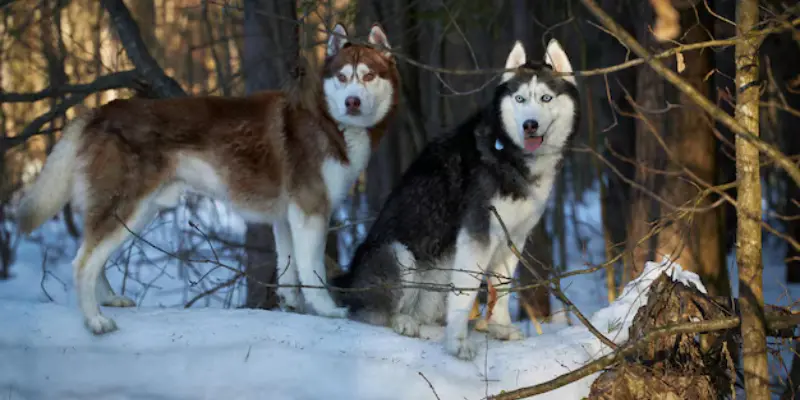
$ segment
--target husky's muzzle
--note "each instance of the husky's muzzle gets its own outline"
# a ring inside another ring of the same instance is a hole
[[[537,133],[539,125],[537,121],[532,119],[530,119],[523,122],[524,142],[525,149],[530,152],[537,150],[541,145],[543,141],[543,136],[537,136]]]
[[[361,108],[361,101],[360,97],[356,96],[349,96],[345,99],[346,113],[349,115],[354,116],[358,116],[362,114]]]

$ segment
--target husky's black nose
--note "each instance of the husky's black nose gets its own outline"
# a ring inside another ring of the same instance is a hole
[[[348,112],[360,111],[359,110],[361,102],[359,97],[354,96],[350,96],[345,99],[345,104]]]
[[[523,127],[525,135],[526,134],[533,134],[537,131],[539,123],[535,120],[527,120],[523,122]]]

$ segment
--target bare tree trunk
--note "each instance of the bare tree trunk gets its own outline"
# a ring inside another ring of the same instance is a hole
[[[143,42],[156,60],[163,61],[161,57],[163,52],[156,36],[156,13],[154,0],[137,0],[131,3],[131,13],[136,19],[140,27]]]
[[[41,32],[42,50],[47,63],[49,86],[55,89],[67,84],[69,80],[66,74],[64,62],[66,55],[66,51],[61,30],[61,10],[63,6],[60,1],[49,0],[44,2]],[[71,206],[68,202],[63,209],[64,220],[68,234],[74,238],[78,238],[80,234],[74,222]],[[50,123],[50,127],[54,133],[64,125],[63,115],[53,119]],[[55,134],[51,133],[47,135],[46,153],[50,153],[55,143]],[[50,105],[52,109],[63,100],[63,96],[58,95],[50,98]]]
[[[716,155],[717,141],[714,134],[714,124],[700,107],[690,98],[669,85],[653,70],[641,68],[638,82],[637,103],[645,120],[639,122],[637,140],[637,181],[671,205],[701,209],[707,208],[714,200],[707,196],[698,200],[702,188],[686,174],[679,176],[654,173],[653,169],[679,172],[685,168],[705,183],[715,185],[717,173]],[[712,295],[730,295],[730,286],[724,263],[720,210],[717,208],[689,213],[680,213],[653,199],[652,195],[636,191],[628,239],[633,277],[637,276],[646,261],[659,261],[665,255],[682,266],[699,274]],[[679,73],[695,88],[708,98],[711,91],[707,76],[714,68],[713,53],[708,51],[691,51],[682,53],[684,69]],[[713,26],[713,18],[702,6],[679,9],[684,43],[694,43],[710,40],[708,32]],[[643,41],[655,45],[655,40],[649,31],[640,32]],[[665,109],[667,101],[682,106],[674,109]],[[643,3],[644,15],[650,15],[649,4]],[[661,147],[659,136],[663,139],[667,151]],[[654,226],[656,231],[647,239]]]
[[[421,105],[423,101],[420,69],[400,61],[398,68],[403,77],[401,91],[401,107],[397,117],[391,123],[389,129],[371,158],[366,171],[367,206],[373,216],[378,211],[402,174],[423,147],[426,136]],[[370,25],[375,22],[381,23],[389,36],[393,48],[402,50],[404,56],[417,60],[421,57],[419,39],[416,35],[416,25],[422,23],[415,19],[416,11],[421,5],[398,0],[359,1],[359,11],[356,20],[359,32],[366,32]]]
[[[150,86],[154,94],[160,97],[179,97],[186,96],[186,93],[174,79],[166,75],[164,71],[150,53],[141,35],[141,30],[122,0],[102,0],[101,3],[108,13],[117,35],[124,48],[126,53],[138,72]]]
[[[47,66],[49,85],[52,88],[57,88],[67,84],[68,79],[64,70],[64,63],[65,51],[63,41],[61,35],[61,5],[59,1],[48,0],[43,3],[41,27],[41,35],[42,51],[46,60]],[[46,152],[49,153],[55,143],[55,133],[63,122],[63,115],[50,121],[51,133],[47,135],[47,139]],[[51,108],[55,107],[63,98],[63,96],[58,95],[50,98],[50,104]]]
[[[534,273],[545,279],[549,278],[553,264],[552,249],[551,245],[552,239],[548,233],[544,221],[540,221],[530,234],[525,243],[523,254],[529,262],[534,271],[530,271],[520,264],[518,270],[520,286],[528,286],[538,281]],[[519,292],[519,300],[522,305],[520,319],[525,315],[531,318],[543,319],[551,316],[552,312],[550,297],[550,289],[545,285],[530,289],[526,289]],[[531,311],[534,315],[526,315]]]
[[[288,62],[294,61],[298,53],[297,18],[295,0],[275,0],[268,2],[253,0],[244,0],[244,26],[245,38],[243,63],[245,76],[245,87],[248,94],[261,90],[280,88],[283,80],[289,77]],[[247,287],[246,306],[252,308],[273,308],[278,304],[275,289],[263,286],[260,282],[273,284],[277,281],[273,231],[271,225],[251,223],[247,225],[245,240],[248,247],[247,260],[245,271],[247,275]]]
[[[763,319],[764,305],[762,275],[763,271],[762,254],[762,237],[760,223],[762,217],[761,206],[761,187],[758,149],[738,136],[735,141],[736,152],[737,177],[739,181],[737,218],[738,218],[736,253],[739,276],[740,308],[741,306],[742,358],[746,396],[748,400],[770,400],[768,367],[767,360],[765,323]],[[737,41],[735,52],[737,97],[735,115],[738,122],[754,135],[759,135],[759,75],[758,38],[745,38]],[[757,0],[741,0],[738,5],[737,14],[738,31],[742,33],[752,31],[759,20],[759,5]]]
[[[658,235],[658,248],[660,253],[677,254],[673,259],[683,266],[699,274],[711,295],[730,295],[730,282],[724,263],[720,207],[709,211],[697,212],[676,221]],[[714,134],[714,123],[687,95],[680,93],[677,102],[682,105],[676,118],[668,120],[669,130],[668,144],[679,162],[708,184],[716,184],[717,169],[716,154],[717,140]],[[707,80],[707,75],[715,69],[712,51],[693,51],[684,53],[685,70],[680,74],[701,93],[710,98],[711,88]],[[681,10],[682,36],[684,43],[695,43],[711,40],[709,33],[713,28],[714,18],[701,6]],[[683,179],[670,178],[663,188],[663,196],[673,204],[683,204],[690,207],[696,206],[700,208],[709,207],[714,200],[708,196],[698,202],[694,202],[699,192],[696,185]],[[670,86],[670,90],[673,94],[676,90]]]
[[[651,197],[639,190],[633,190],[631,198],[631,207],[627,237],[626,261],[621,286],[638,276],[643,268],[644,262],[655,258],[654,250],[655,242],[652,238],[647,238],[650,222],[657,217],[657,206]],[[648,172],[647,166],[662,170],[665,156],[658,151],[657,143],[648,132],[648,126],[637,120],[636,127],[635,160],[635,183],[652,190],[656,188],[655,175]],[[663,101],[666,97],[665,84],[657,72],[649,68],[638,69],[635,97],[636,106],[648,110],[663,109]],[[640,2],[638,20],[647,22],[640,22],[636,28],[636,33],[643,46],[650,48],[659,46],[647,28],[648,23],[653,20],[652,10],[648,2]],[[664,113],[647,115],[652,125],[659,128],[663,127]],[[663,134],[662,128],[656,134]]]

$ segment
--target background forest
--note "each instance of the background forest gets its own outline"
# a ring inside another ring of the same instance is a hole
[[[14,206],[24,185],[33,180],[78,104],[94,107],[117,98],[211,95],[238,96],[264,89],[279,89],[290,79],[299,54],[320,66],[329,29],[339,21],[360,38],[375,21],[384,25],[402,76],[401,110],[353,192],[332,222],[327,251],[332,269],[343,268],[391,189],[427,142],[464,119],[488,100],[513,41],[522,39],[531,58],[541,59],[547,41],[556,37],[564,47],[578,73],[583,115],[581,126],[553,192],[547,214],[528,239],[524,252],[541,276],[579,275],[560,284],[578,305],[592,311],[617,299],[626,284],[640,275],[647,261],[659,261],[665,255],[699,276],[712,296],[738,296],[737,244],[737,138],[728,125],[699,105],[696,99],[665,79],[580,0],[0,0],[0,264],[0,280],[12,281],[26,274],[36,274],[37,287],[51,302],[67,289],[56,271],[68,266],[81,231],[80,216],[67,206],[52,225],[25,239],[14,224]],[[796,167],[800,148],[800,7],[793,1],[679,0],[596,0],[596,4],[651,54],[663,54],[658,60],[724,113],[733,116],[737,102],[735,45],[750,35],[759,37],[757,78],[760,138]],[[246,225],[222,204],[188,194],[179,207],[162,213],[140,240],[133,241],[112,262],[120,277],[116,284],[151,306],[276,308],[275,290],[255,282],[276,282],[272,229],[267,225]],[[770,304],[792,305],[800,292],[800,186],[775,157],[761,156],[759,163],[763,216],[756,225],[763,233],[763,297]],[[544,286],[515,293],[516,318],[535,323],[575,323],[562,303]],[[800,377],[800,366],[792,370],[793,343],[771,340],[769,383],[774,394],[792,398]],[[658,3],[674,9],[681,29],[675,38],[659,41],[654,33]],[[745,3],[756,4],[760,18],[749,33],[737,28],[737,9]],[[519,286],[534,283],[532,272],[519,268]],[[216,260],[211,266],[198,266],[197,260]],[[168,275],[170,284],[156,283]]]

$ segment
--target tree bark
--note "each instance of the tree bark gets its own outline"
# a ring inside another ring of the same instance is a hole
[[[552,238],[548,233],[543,219],[533,229],[525,243],[523,253],[535,271],[530,271],[520,264],[517,266],[519,286],[527,286],[538,282],[534,272],[540,275],[544,280],[550,277],[553,264],[552,247]],[[550,290],[546,284],[535,288],[522,290],[519,292],[520,312],[519,319],[523,320],[527,317],[542,319],[549,318],[552,314]],[[532,311],[534,315],[528,315],[528,310]]]
[[[422,105],[425,97],[424,88],[420,83],[423,75],[420,69],[403,62],[398,62],[398,68],[402,78],[400,92],[400,105],[397,115],[390,124],[386,134],[372,156],[366,171],[366,190],[367,204],[371,215],[376,215],[391,191],[405,170],[421,150],[427,137],[424,122]],[[417,12],[423,5],[399,0],[373,0],[360,2],[356,22],[360,35],[365,35],[372,23],[379,22],[387,32],[392,48],[401,49],[404,56],[417,60],[423,59],[420,50],[420,41],[416,34],[417,26],[423,24],[416,19]]]
[[[742,350],[745,389],[747,400],[766,400],[770,398],[764,315],[762,246],[761,222],[761,188],[758,150],[747,141],[738,136],[735,142],[738,186],[737,233],[736,254],[739,273],[739,285],[741,314]],[[735,52],[737,98],[735,112],[735,119],[752,134],[759,136],[759,76],[758,40],[754,38],[747,38],[737,41]],[[737,23],[739,32],[744,33],[753,30],[759,19],[759,5],[757,0],[741,0],[738,5],[737,14]]]
[[[186,93],[175,80],[166,74],[150,53],[143,39],[138,25],[122,0],[102,0],[102,5],[109,14],[117,35],[125,50],[128,57],[135,66],[137,71],[151,87],[154,93],[160,97],[179,97],[186,96]]]
[[[657,205],[651,197],[639,190],[633,189],[629,224],[627,231],[627,245],[625,267],[622,286],[640,274],[645,262],[655,258],[655,240],[646,237],[649,229],[650,222],[657,217]],[[655,175],[648,172],[646,167],[663,168],[664,155],[658,152],[657,143],[648,132],[648,127],[640,121],[636,121],[636,132],[634,178],[636,183],[651,190],[656,189]],[[650,110],[663,109],[662,101],[666,98],[665,85],[657,72],[649,68],[638,69],[635,97],[635,107]],[[636,35],[645,47],[656,48],[662,47],[649,32],[644,22],[637,25]],[[652,9],[648,3],[640,1],[638,21],[651,21],[653,17]],[[664,113],[658,113],[647,116],[654,127],[663,127]],[[655,134],[663,135],[663,129]]]
[[[244,0],[244,31],[245,35],[243,61],[245,80],[245,89],[247,93],[270,89],[279,89],[284,81],[289,75],[289,63],[294,61],[298,53],[297,19],[295,2],[291,0],[275,0],[268,2],[253,0]],[[246,228],[245,241],[248,248],[245,270],[247,277],[247,292],[245,306],[251,308],[261,308],[268,309],[277,306],[277,298],[274,288],[262,286],[259,282],[274,284],[277,280],[276,271],[276,257],[273,231],[271,225],[251,223]]]
[[[707,208],[714,200],[708,197],[696,201],[701,192],[698,183],[685,174],[679,176],[654,173],[652,169],[679,172],[684,168],[707,184],[715,185],[717,173],[716,155],[717,141],[715,137],[713,121],[690,97],[663,80],[658,73],[650,69],[641,69],[638,83],[637,102],[646,120],[638,122],[637,153],[637,181],[673,206]],[[724,263],[720,210],[716,208],[684,214],[676,214],[674,210],[653,199],[651,195],[638,191],[635,196],[628,241],[632,257],[633,277],[637,276],[646,261],[659,261],[664,254],[682,266],[699,274],[712,295],[730,295],[730,285]],[[680,75],[700,93],[709,98],[712,91],[706,77],[714,68],[713,51],[690,51],[681,53],[683,68]],[[711,40],[708,33],[713,27],[713,17],[703,8],[680,8],[680,20],[682,24],[682,41],[687,44]],[[661,222],[661,230],[650,238],[638,243],[642,238],[646,237],[656,222]],[[656,41],[648,30],[640,31],[644,41],[656,46]],[[646,16],[645,21],[651,21],[649,6],[643,2]],[[681,105],[677,108],[665,110],[666,102]],[[667,149],[661,147],[658,136],[662,137]],[[671,60],[673,67],[678,64]]]
[[[688,217],[677,221],[659,235],[659,246],[660,252],[681,251],[675,261],[699,274],[711,295],[730,295],[730,283],[724,261],[721,221],[722,216],[720,207],[709,211],[695,212]],[[714,134],[714,123],[702,109],[695,104],[691,98],[679,91],[677,103],[682,106],[677,113],[679,118],[669,123],[671,148],[681,164],[708,184],[716,184],[717,168],[716,156],[717,140]],[[712,51],[692,51],[683,53],[685,69],[680,75],[707,98],[711,97],[711,87],[706,77],[715,69]],[[713,27],[714,19],[702,6],[697,9],[689,8],[681,11],[682,36],[685,43],[695,43],[714,39],[708,34]],[[683,179],[668,179],[671,184],[664,186],[664,197],[674,204],[684,204],[701,208],[710,206],[714,198],[707,197],[697,203],[693,201],[699,193],[696,185]],[[670,85],[670,93],[677,93],[676,89]]]

